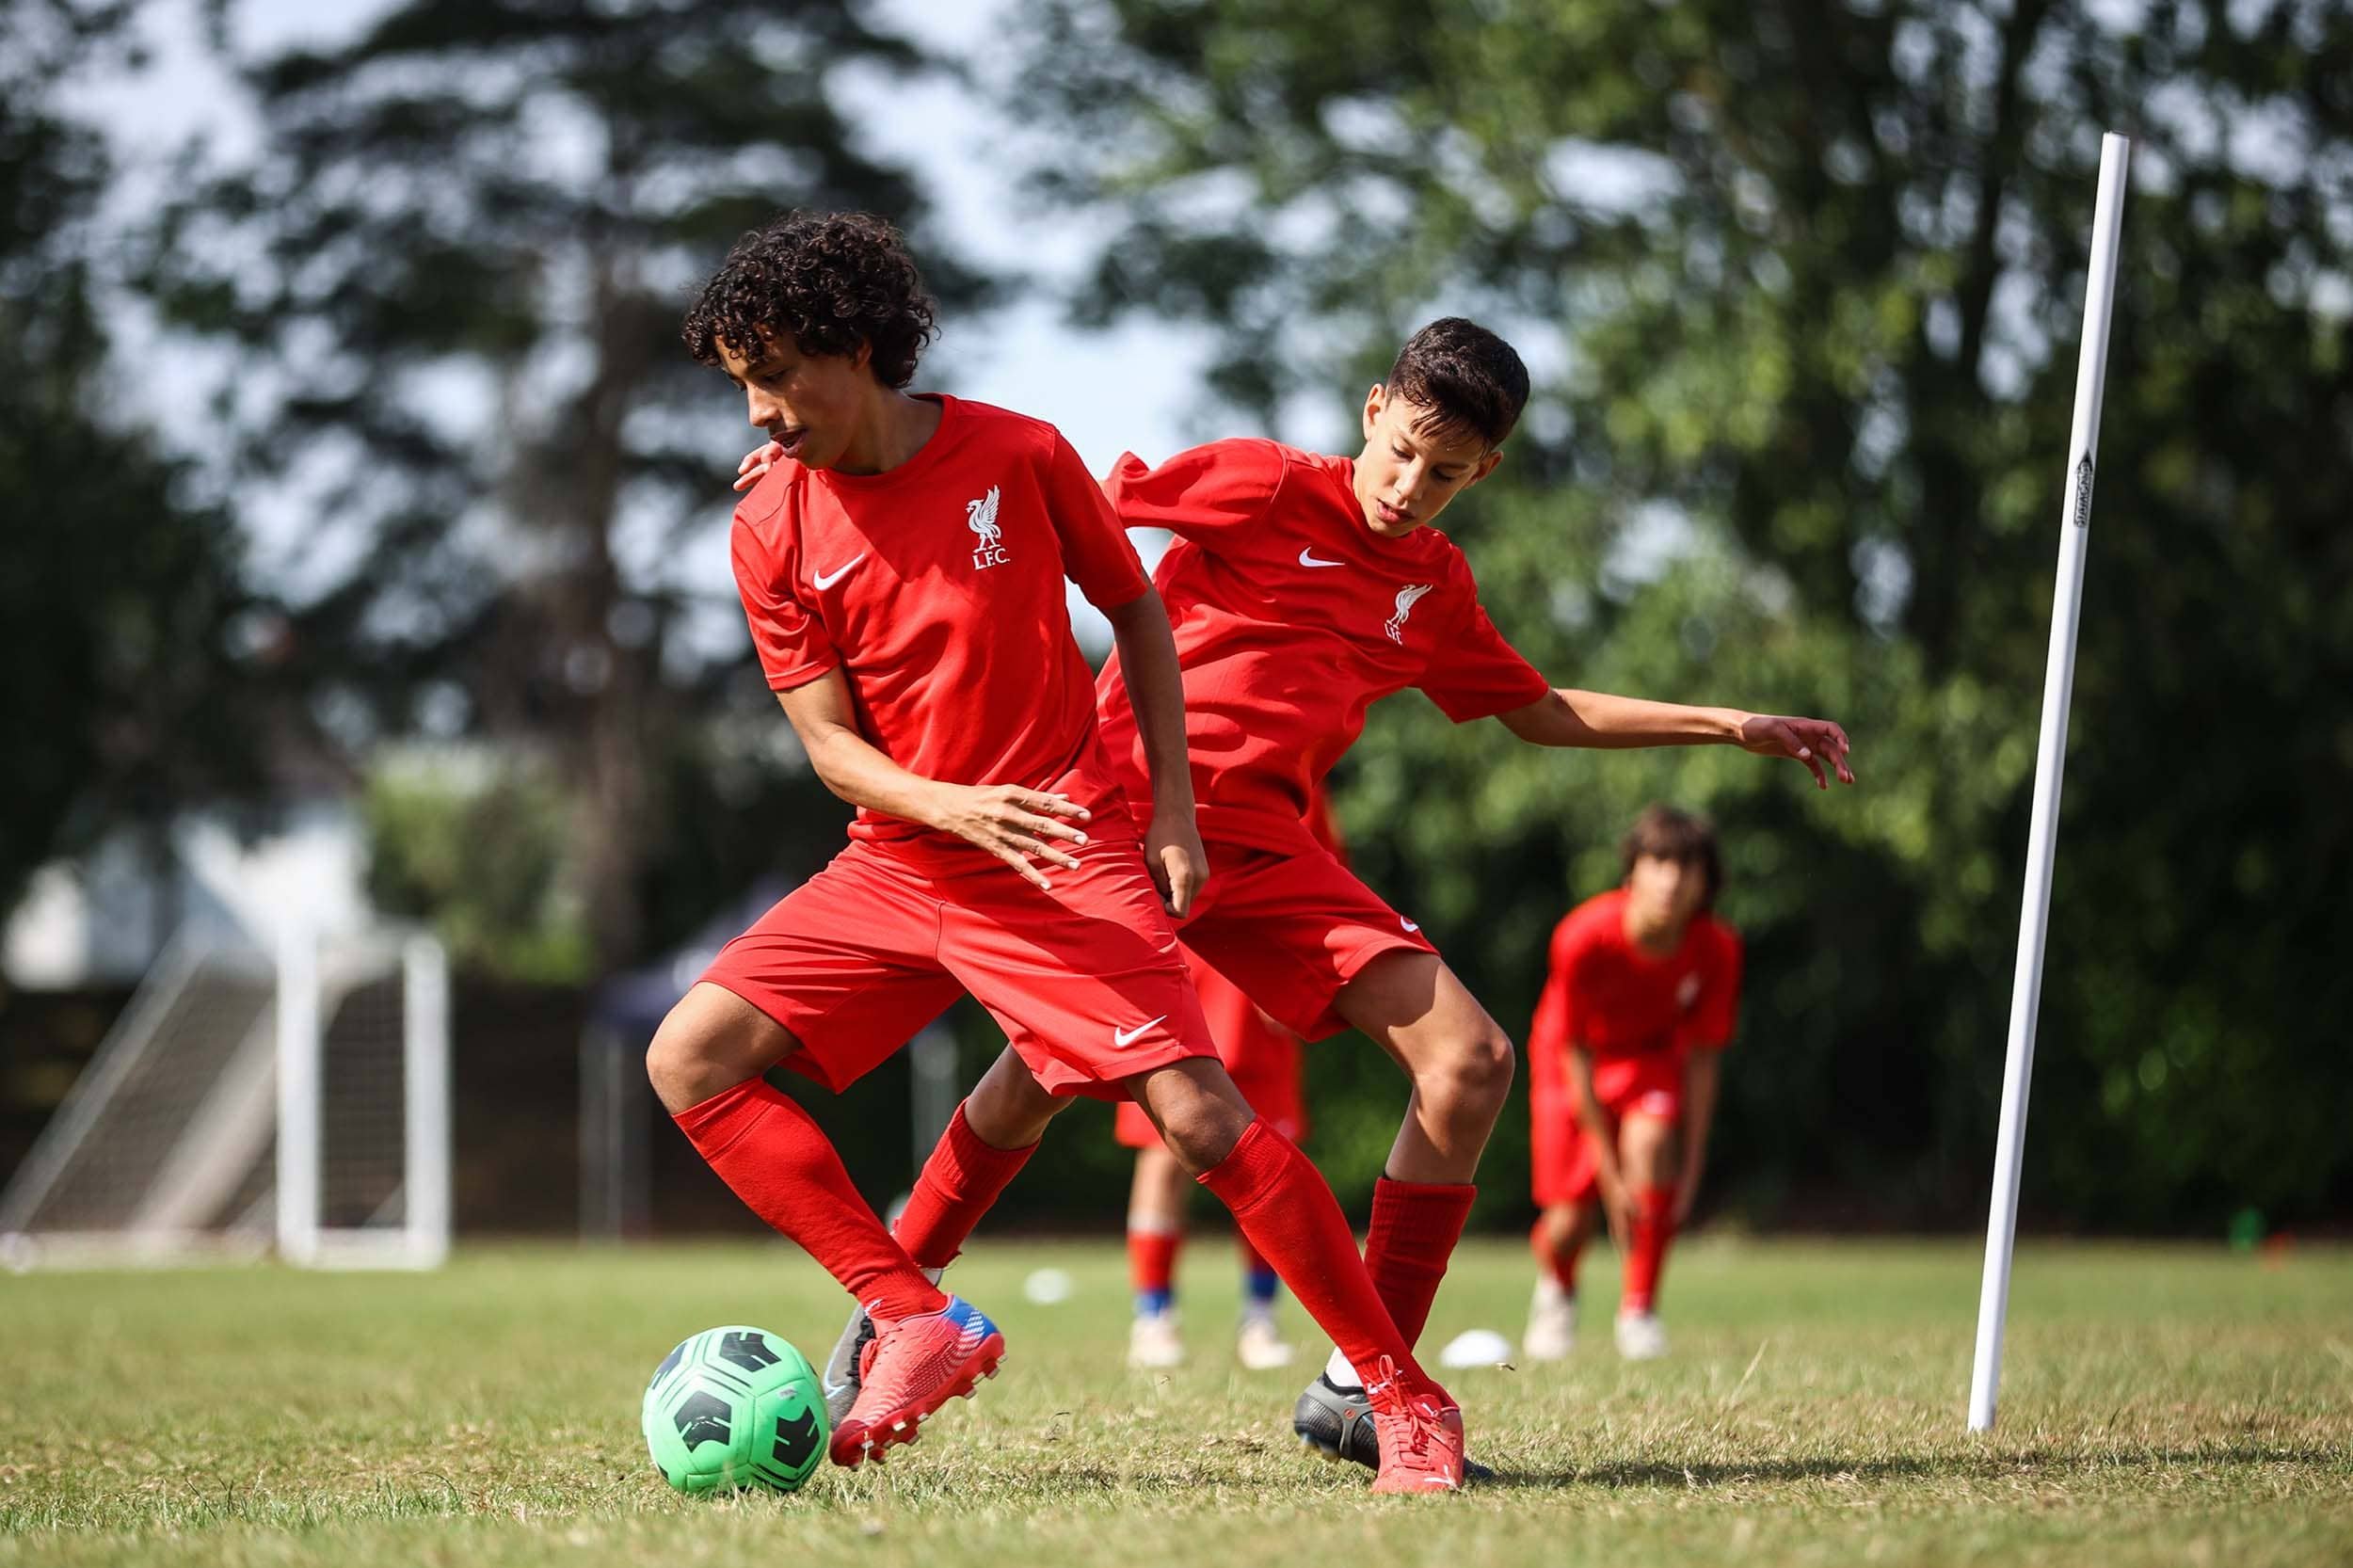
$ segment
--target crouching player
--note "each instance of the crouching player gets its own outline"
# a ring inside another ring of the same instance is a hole
[[[1186,762],[1180,684],[1168,620],[1116,516],[1077,456],[1051,426],[1001,409],[904,391],[933,324],[932,307],[894,230],[876,217],[792,216],[740,240],[685,320],[689,349],[738,385],[781,457],[738,508],[731,534],[734,570],[760,661],[818,776],[858,808],[847,848],[727,947],[658,1030],[648,1059],[655,1089],[695,1147],[748,1207],[811,1254],[867,1312],[858,1392],[833,1432],[831,1457],[846,1466],[919,1434],[921,1421],[998,1367],[1004,1337],[979,1309],[942,1293],[864,1203],[816,1123],[762,1077],[779,1064],[837,1091],[870,1070],[966,990],[1003,1027],[1032,1093],[1134,1097],[1187,1169],[1222,1199],[1321,1327],[1376,1368],[1381,1492],[1451,1490],[1462,1477],[1461,1413],[1419,1368],[1368,1275],[1332,1191],[1290,1142],[1254,1114],[1217,1058],[1170,923],[1189,907],[1205,872]],[[1111,619],[1150,752],[1147,824],[1135,823],[1096,732],[1091,674],[1069,630],[1065,577]]]
[[[1529,1033],[1534,1198],[1542,1211],[1530,1238],[1540,1267],[1524,1348],[1530,1360],[1561,1360],[1575,1344],[1577,1267],[1583,1247],[1605,1224],[1621,1254],[1624,1274],[1614,1341],[1626,1359],[1654,1359],[1667,1351],[1655,1305],[1668,1246],[1689,1212],[1703,1174],[1719,1083],[1720,1053],[1731,1038],[1737,1016],[1743,950],[1736,933],[1710,913],[1722,880],[1714,833],[1702,819],[1656,804],[1642,813],[1624,841],[1624,885],[1582,903],[1561,920],[1551,938],[1548,973]]]

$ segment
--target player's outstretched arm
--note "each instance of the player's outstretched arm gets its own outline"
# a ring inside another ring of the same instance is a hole
[[[1167,614],[1158,592],[1148,586],[1139,597],[1103,611],[1112,627],[1125,684],[1137,720],[1154,792],[1152,820],[1145,837],[1146,863],[1172,917],[1185,917],[1209,871],[1197,826],[1186,740],[1181,676]]]
[[[1550,746],[1617,749],[1716,744],[1735,744],[1760,756],[1790,758],[1806,765],[1820,788],[1827,788],[1831,774],[1850,786],[1856,779],[1849,765],[1849,741],[1842,728],[1831,720],[1753,713],[1734,709],[1689,706],[1573,689],[1556,689],[1531,704],[1498,715],[1500,721],[1524,741]]]
[[[1074,871],[1079,864],[1058,842],[1087,843],[1086,834],[1075,824],[1089,820],[1088,809],[1061,795],[1007,785],[960,786],[912,774],[878,750],[858,732],[848,688],[839,669],[829,669],[811,682],[777,693],[778,700],[800,739],[817,775],[831,792],[851,804],[955,835],[995,855],[1042,889],[1051,885],[1032,860]]]

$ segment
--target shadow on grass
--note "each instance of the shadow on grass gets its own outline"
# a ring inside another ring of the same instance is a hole
[[[1921,1480],[1994,1479],[2034,1474],[2052,1478],[2188,1466],[2342,1465],[2347,1457],[2341,1449],[2236,1443],[2214,1447],[2151,1448],[2080,1453],[2032,1449],[2002,1452],[1859,1457],[1837,1456],[1739,1463],[1602,1462],[1560,1471],[1516,1471],[1499,1467],[1492,1486],[1525,1489],[1710,1487],[1734,1484],[1833,1480],[1870,1483]]]

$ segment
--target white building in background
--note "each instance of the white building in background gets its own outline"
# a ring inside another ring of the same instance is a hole
[[[0,934],[0,981],[23,990],[136,982],[178,930],[246,941],[270,952],[282,926],[296,921],[327,937],[358,934],[375,924],[364,888],[367,855],[363,824],[353,801],[324,796],[279,806],[265,833],[242,835],[226,814],[192,811],[175,819],[160,840],[131,832],[117,833],[78,860],[54,862],[38,872]]]

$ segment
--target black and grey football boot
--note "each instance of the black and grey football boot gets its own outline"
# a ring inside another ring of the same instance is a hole
[[[1299,1397],[1294,1406],[1293,1428],[1305,1446],[1329,1461],[1346,1460],[1378,1470],[1380,1455],[1371,1405],[1362,1388],[1337,1385],[1326,1373],[1321,1373]],[[1496,1471],[1465,1457],[1465,1479],[1468,1483],[1494,1480]]]

